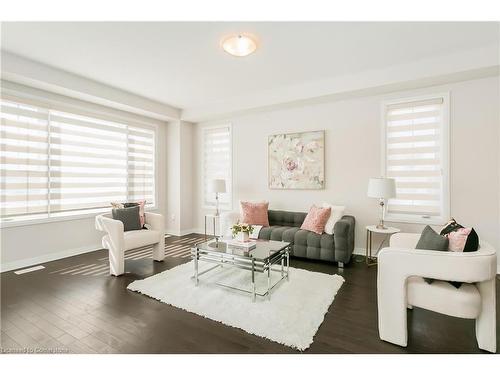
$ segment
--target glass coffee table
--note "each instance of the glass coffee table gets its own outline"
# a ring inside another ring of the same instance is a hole
[[[211,240],[196,245],[191,250],[191,254],[194,261],[194,274],[193,278],[196,286],[198,286],[200,276],[215,269],[230,266],[250,271],[251,273],[251,286],[250,290],[244,289],[234,286],[218,283],[216,284],[221,286],[242,291],[250,294],[254,303],[257,295],[270,299],[271,295],[271,290],[283,281],[289,279],[289,253],[291,244],[287,242],[268,240],[255,240],[256,247],[248,251],[234,250],[223,240]],[[267,290],[263,293],[257,293],[255,279],[256,272],[267,274]],[[199,273],[199,266],[200,262],[216,264],[214,266]],[[271,272],[279,272],[282,276],[276,281],[271,283]],[[272,265],[279,265],[279,268],[273,268]]]

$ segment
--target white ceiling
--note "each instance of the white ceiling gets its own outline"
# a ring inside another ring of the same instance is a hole
[[[20,22],[16,23],[2,23],[2,49],[27,58],[98,81],[105,84],[184,109],[210,106],[210,103],[219,103],[288,87],[307,82],[320,81],[370,70],[385,68],[486,46],[498,43],[498,23],[300,23],[285,23],[167,22],[86,23]],[[255,54],[242,58],[233,57],[222,51],[218,43],[226,34],[246,32],[257,35],[259,48]]]

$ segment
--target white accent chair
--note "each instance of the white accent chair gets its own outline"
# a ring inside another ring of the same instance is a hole
[[[135,230],[125,232],[123,223],[121,221],[112,219],[111,214],[103,214],[96,216],[95,221],[96,229],[106,233],[102,239],[102,246],[109,251],[110,274],[116,276],[124,274],[125,258],[125,251],[148,246],[153,245],[153,249],[152,256],[155,261],[163,261],[165,254],[164,216],[158,214],[146,212],[145,217],[145,223],[150,225],[150,229]]]
[[[462,318],[475,319],[476,335],[479,348],[491,352],[496,353],[496,296],[495,291],[497,266],[495,249],[485,242],[481,242],[478,251],[465,253],[424,250],[415,250],[420,234],[400,233],[391,236],[390,247],[382,249],[378,256],[378,283],[377,288],[379,335],[381,339],[401,346],[407,346],[407,308],[418,307],[448,315]],[[457,289],[448,282],[439,280],[448,280],[466,283]],[[425,283],[424,277],[436,279],[432,284]]]

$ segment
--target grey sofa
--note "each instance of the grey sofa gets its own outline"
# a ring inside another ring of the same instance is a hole
[[[271,226],[262,228],[259,234],[259,238],[263,239],[283,241],[289,242],[293,244],[293,250],[292,255],[296,257],[321,260],[335,262],[339,262],[340,267],[350,262],[352,253],[354,249],[354,236],[355,218],[349,215],[345,215],[334,225],[334,235],[324,233],[320,235],[300,228],[307,214],[300,212],[295,212],[268,210],[269,225]]]

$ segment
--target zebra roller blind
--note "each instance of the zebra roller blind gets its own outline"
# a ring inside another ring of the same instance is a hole
[[[121,201],[145,199],[150,207],[155,205],[155,128],[133,126],[122,122],[114,122],[95,117],[86,116],[33,105],[17,100],[1,99],[1,131],[0,148],[1,188],[1,214],[3,220],[17,220],[70,215],[94,211],[110,206],[111,201]]]
[[[448,217],[448,179],[448,128],[445,101],[444,97],[434,97],[428,99],[394,103],[385,106],[385,176],[396,179],[396,197],[388,201],[387,220],[395,220],[436,223],[446,221]]]
[[[215,198],[215,194],[209,191],[210,182],[215,179],[224,179],[226,182],[226,193],[220,194],[219,201],[222,208],[231,208],[232,186],[231,187],[232,177],[232,159],[231,136],[231,130],[230,125],[225,125],[221,126],[203,128],[202,132],[203,136],[203,182],[204,204],[207,207],[214,207],[216,202]]]

